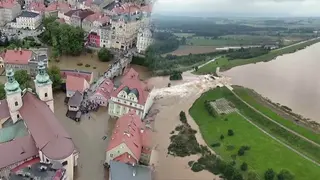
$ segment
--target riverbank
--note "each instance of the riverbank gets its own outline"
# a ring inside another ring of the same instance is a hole
[[[273,168],[277,173],[282,169],[286,169],[295,175],[296,179],[307,180],[317,178],[319,166],[284,145],[289,144],[300,151],[306,151],[305,148],[299,148],[299,145],[303,147],[304,141],[301,145],[299,138],[295,138],[293,143],[284,136],[292,137],[292,134],[282,130],[280,134],[275,131],[278,127],[270,125],[269,121],[257,116],[257,113],[249,109],[245,105],[238,101],[236,97],[226,88],[217,88],[202,94],[195,102],[189,110],[190,114],[198,125],[201,132],[202,136],[208,145],[220,144],[220,146],[210,147],[225,160],[230,161],[235,161],[238,169],[242,162],[247,162],[250,171],[257,174],[262,179],[264,172],[269,168]],[[204,101],[209,100],[216,100],[222,98],[226,99],[230,102],[238,109],[238,112],[228,113],[214,117],[207,112]],[[241,146],[249,146],[250,150],[246,151],[243,156],[239,156],[237,152]],[[234,131],[234,136],[228,136],[228,132],[230,130]],[[286,144],[279,143],[276,139],[280,140]],[[259,126],[255,127],[251,122]],[[245,117],[250,120],[250,122],[244,118]],[[221,139],[221,135],[223,135],[224,139]],[[244,172],[245,177],[248,172]],[[317,153],[317,149],[313,152]],[[264,130],[262,132],[259,128]],[[276,138],[274,140],[271,136]]]
[[[276,57],[281,56],[287,54],[293,53],[299,50],[305,49],[307,47],[320,42],[320,38],[310,40],[306,41],[295,44],[282,48],[274,50],[273,50],[267,54],[253,58],[247,59],[242,59],[228,60],[227,58],[223,58],[217,59],[217,60],[206,65],[194,72],[196,74],[209,74],[215,72],[217,67],[220,67],[220,71],[225,71],[237,66],[240,66],[253,63],[263,62],[267,62],[275,59]]]

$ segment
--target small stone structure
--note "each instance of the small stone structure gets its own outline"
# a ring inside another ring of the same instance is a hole
[[[233,107],[232,106],[230,102],[223,98],[219,99],[218,99],[214,101],[211,101],[210,104],[218,114],[229,114],[236,111],[237,109]]]

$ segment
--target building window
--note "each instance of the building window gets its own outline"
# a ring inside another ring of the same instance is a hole
[[[69,163],[66,161],[65,161],[61,164],[64,166],[65,166]]]
[[[17,119],[20,119],[20,115],[18,113],[17,115]]]
[[[46,97],[48,97],[48,94],[46,93],[43,95]]]
[[[110,154],[111,159],[113,156],[113,154]]]
[[[18,106],[18,102],[16,100],[15,102],[15,106]]]

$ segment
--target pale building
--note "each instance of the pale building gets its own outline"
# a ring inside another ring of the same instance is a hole
[[[116,161],[133,165],[141,163],[147,165],[149,164],[152,146],[151,139],[151,130],[146,128],[144,124],[134,110],[132,110],[119,118],[116,123],[110,140],[106,151],[106,155],[105,164],[109,166],[111,161]]]
[[[14,20],[21,12],[21,5],[15,0],[4,0],[0,1],[0,26],[2,26]]]
[[[32,3],[39,3],[44,4],[44,0],[24,0],[25,4],[25,7],[29,8]]]
[[[34,30],[39,27],[42,22],[42,15],[38,13],[30,11],[23,11],[16,19],[15,21],[11,23],[11,26],[14,28],[18,28],[18,29],[22,28],[26,28],[32,30]]]
[[[151,107],[153,103],[153,99],[150,94],[151,88],[148,87],[147,84],[139,79],[139,75],[134,69],[130,68],[128,72],[127,71],[122,79],[120,86],[114,91],[111,94],[111,98],[109,104],[109,111],[110,116],[120,117],[125,114],[129,112],[130,110],[134,110],[137,115],[142,119],[143,119],[148,112]]]
[[[113,82],[109,79],[105,79],[98,87],[96,91],[94,92],[92,96],[90,96],[90,101],[101,106],[107,107],[109,99],[110,99],[111,92],[113,91],[114,86]]]
[[[100,27],[98,31],[100,38],[100,47],[110,48],[111,46],[111,27],[109,26],[103,26],[105,27]]]
[[[19,84],[14,77],[14,71],[11,69],[6,71],[7,81],[5,85],[6,96],[6,100],[2,100],[1,105],[1,131],[5,132],[6,128],[10,128],[16,123],[23,121],[25,126],[28,130],[25,136],[17,138],[13,137],[5,142],[1,142],[0,151],[0,174],[15,169],[24,168],[19,166],[24,163],[30,163],[36,159],[40,159],[40,162],[45,163],[53,163],[57,162],[61,163],[64,169],[66,169],[67,180],[73,180],[74,171],[74,167],[77,166],[78,153],[71,138],[61,125],[54,115],[52,84],[43,62],[38,62],[38,73],[34,81],[35,83],[36,95],[29,90],[21,90]],[[9,126],[2,126],[9,121],[11,121],[13,125]]]
[[[145,52],[148,47],[154,42],[152,31],[148,28],[143,28],[145,29],[140,29],[139,34],[138,32],[137,43],[137,49],[139,53]]]

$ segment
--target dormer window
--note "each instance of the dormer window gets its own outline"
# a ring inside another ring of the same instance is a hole
[[[18,106],[18,102],[16,100],[15,102],[15,106]]]
[[[47,97],[48,97],[48,93],[45,93],[44,96]]]

